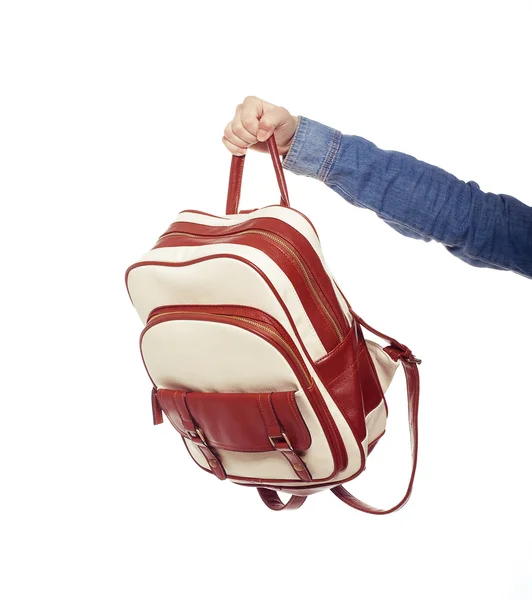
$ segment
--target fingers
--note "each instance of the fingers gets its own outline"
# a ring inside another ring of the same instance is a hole
[[[277,128],[285,124],[288,118],[290,118],[290,114],[286,108],[278,106],[276,106],[263,115],[259,121],[259,127],[257,135],[257,139],[260,143],[266,141],[273,133]]]
[[[222,141],[227,148],[231,153],[232,154],[237,156],[241,156],[246,154],[246,149],[238,146],[228,141],[225,136],[223,138],[222,136]]]
[[[226,146],[233,154],[242,155],[246,153],[246,148],[257,142],[257,138],[248,128],[254,126],[253,121],[258,125],[258,119],[246,119],[246,124],[243,123],[242,116],[242,111],[243,105],[239,104],[236,109],[234,118],[226,126],[224,130],[223,142]]]
[[[223,143],[232,154],[241,156],[246,154],[248,148],[256,144],[256,150],[267,151],[264,143],[277,129],[276,140],[280,151],[288,144],[294,132],[294,125],[295,119],[286,108],[272,104],[255,96],[247,96],[242,103],[237,106],[234,117],[227,125],[224,130]]]
[[[276,129],[285,123],[290,116],[290,114],[287,109],[273,104],[254,96],[247,96],[243,103],[240,115],[242,123],[248,132],[252,133],[255,137],[255,141],[262,142],[266,141]]]
[[[242,123],[248,132],[254,136],[255,142],[258,141],[256,136],[259,128],[259,121],[267,111],[275,107],[276,106],[263,100],[255,96],[247,96],[244,100],[241,106],[240,117]]]

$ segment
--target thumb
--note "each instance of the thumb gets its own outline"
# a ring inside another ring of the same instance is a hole
[[[264,114],[259,121],[259,127],[257,135],[258,142],[264,142],[272,135],[274,131],[285,123],[287,118],[289,115],[288,111],[282,107],[276,107]]]

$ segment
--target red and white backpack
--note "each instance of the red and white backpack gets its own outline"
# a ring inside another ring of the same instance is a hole
[[[284,175],[274,136],[267,141],[281,193],[281,204],[248,211],[237,211],[245,156],[232,156],[226,215],[217,216],[194,210],[183,210],[151,250],[125,272],[128,294],[144,325],[140,338],[141,356],[151,381],[154,424],[162,423],[164,414],[181,436],[192,459],[206,472],[242,485],[255,487],[270,509],[298,508],[310,494],[327,489],[354,508],[376,514],[387,514],[405,505],[411,493],[417,463],[417,421],[419,394],[418,362],[408,347],[370,327],[352,310],[325,263],[316,229],[302,213],[290,207]],[[405,497],[393,508],[380,511],[358,500],[341,486],[365,470],[367,457],[385,431],[388,410],[384,395],[400,363],[406,375],[412,450],[412,473]],[[386,348],[364,338],[362,326],[387,342]],[[291,493],[290,501],[283,503],[276,491]]]

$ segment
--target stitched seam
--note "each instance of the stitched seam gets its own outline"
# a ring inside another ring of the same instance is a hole
[[[335,159],[340,145],[341,135],[340,130],[335,130],[333,138],[329,147],[329,150],[323,163],[321,167],[318,172],[318,179],[319,179],[325,182],[333,163]]]
[[[167,416],[170,421],[176,428],[180,430],[182,427],[185,433],[186,432],[186,428],[184,422],[183,423],[183,418],[179,410],[179,408],[175,400],[175,396],[176,392],[175,392],[171,395],[172,403],[175,408],[177,415],[181,420],[181,423],[179,423],[174,419],[171,416],[167,415]]]
[[[273,426],[268,423],[268,419],[266,415],[265,410],[262,403],[262,398],[263,394],[259,394],[258,402],[260,410],[262,414],[264,423],[266,428],[266,434],[268,437],[268,427],[269,427]]]
[[[290,147],[288,152],[285,156],[283,160],[283,166],[286,162],[288,170],[291,162],[295,164],[296,162],[302,146],[303,145],[301,139],[304,139],[306,132],[306,124],[303,119],[301,115],[298,115],[298,123],[295,130],[293,138],[293,143]]]
[[[350,366],[348,367],[338,375],[332,380],[329,383],[330,385],[337,381],[340,378],[344,376],[347,372],[352,371],[353,376],[357,372],[359,368],[359,364],[357,363],[356,365]]]
[[[326,360],[335,356],[339,352],[343,349],[344,345],[349,341],[349,336],[353,326],[351,325],[348,332],[342,341],[333,349],[328,353],[320,358],[316,361],[316,365],[321,365]]]
[[[270,444],[261,446],[253,447],[248,446],[244,447],[240,446],[235,446],[230,444],[218,443],[211,443],[210,441],[211,447],[217,449],[221,449],[231,451],[240,452],[259,453],[270,452],[274,449]]]
[[[182,421],[184,427],[184,421],[190,421],[195,428],[196,424],[192,415],[189,410],[185,400],[186,394],[182,397],[183,407],[183,412],[180,408],[179,403],[175,398],[179,392],[175,392],[172,395],[172,399],[175,406],[178,414]],[[184,412],[184,417],[183,415]]]
[[[235,213],[238,213],[239,204],[240,204],[241,187],[243,174],[243,169],[244,165],[243,163],[241,167],[239,170],[237,182],[236,186],[237,188],[237,192],[235,195],[235,200],[234,207]]]
[[[293,397],[292,393],[288,392],[288,404],[295,418],[295,422],[297,426],[301,431],[302,433],[306,435],[306,430],[303,424],[303,420],[301,415],[299,411],[295,405],[295,401]]]

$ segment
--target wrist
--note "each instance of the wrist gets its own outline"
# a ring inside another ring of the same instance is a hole
[[[335,162],[339,149],[342,136],[340,131],[306,117],[298,115],[298,124],[289,148],[283,160],[283,168],[291,171],[296,174],[302,175],[326,181],[328,174]]]
[[[300,121],[300,116],[291,116],[292,124],[290,128],[292,129],[292,134],[288,141],[281,148],[279,153],[283,158],[289,153],[292,146],[294,142],[299,125]]]

